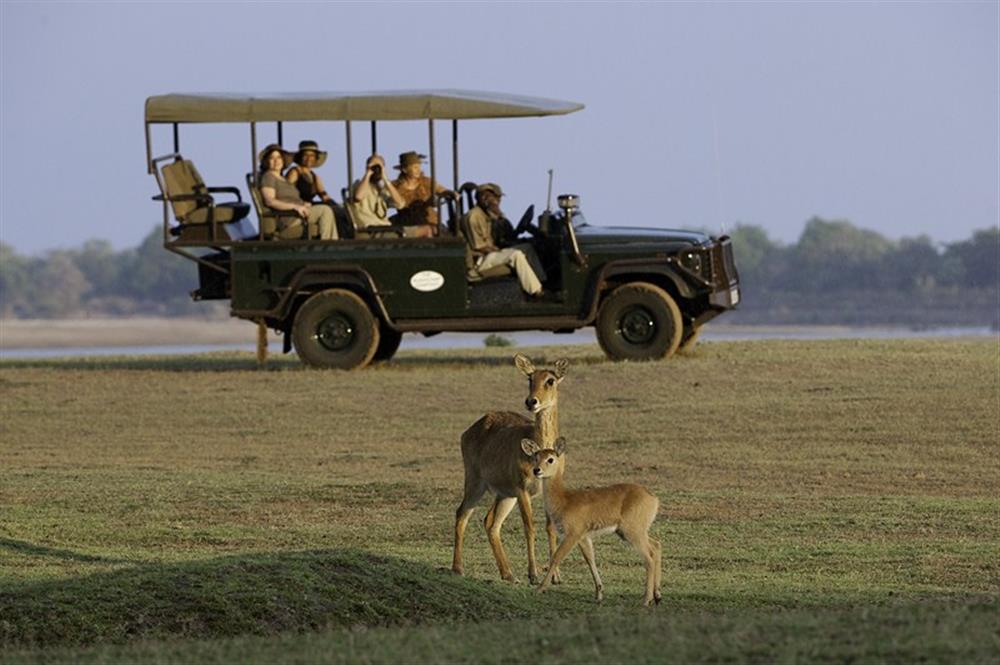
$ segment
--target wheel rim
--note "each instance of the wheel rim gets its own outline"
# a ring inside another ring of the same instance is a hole
[[[317,325],[314,337],[323,347],[330,351],[342,351],[350,347],[354,340],[356,335],[355,327],[352,321],[339,312],[325,318]]]
[[[642,307],[633,307],[623,313],[618,322],[617,332],[628,344],[639,345],[648,344],[656,336],[656,324],[655,319],[649,311]]]

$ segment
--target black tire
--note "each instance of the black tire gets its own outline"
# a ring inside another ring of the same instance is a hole
[[[681,314],[673,298],[664,290],[652,284],[641,282],[634,282],[617,288],[602,302],[595,325],[599,344],[607,356],[614,360],[656,360],[672,355],[679,346],[683,329]]]
[[[403,334],[390,328],[384,322],[380,322],[380,341],[373,357],[372,362],[384,362],[389,360],[394,356],[400,345]]]
[[[311,296],[302,306],[296,314],[292,330],[292,340],[297,353],[304,363],[315,367],[345,369],[361,368],[371,361],[379,344],[379,323],[363,300],[352,292],[341,289],[329,289]]]

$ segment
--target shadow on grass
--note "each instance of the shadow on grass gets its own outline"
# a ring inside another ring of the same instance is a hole
[[[128,563],[126,560],[83,554],[69,550],[53,548],[18,540],[0,537],[0,550],[7,550],[17,554],[40,557],[46,557],[64,560],[91,563],[109,563],[113,564]]]
[[[225,352],[186,355],[114,356],[89,356],[22,359],[5,360],[0,363],[0,368],[22,368],[97,371],[123,371],[200,372],[236,372],[281,371],[303,369],[296,357],[271,359],[264,368],[258,368],[254,354]]]
[[[325,370],[308,367],[301,363],[295,355],[271,356],[264,367],[258,367],[253,353],[219,352],[206,354],[146,356],[92,356],[0,360],[0,368],[21,369],[26,368],[83,371],[148,371],[171,372],[262,372],[307,371],[341,372],[345,370]],[[561,357],[568,357],[575,365],[594,364],[609,362],[600,352],[590,348],[576,348],[526,347],[522,349],[484,350],[480,351],[426,350],[404,352],[387,362],[376,363],[362,371],[412,370],[425,368],[458,367],[473,368],[511,366],[514,354],[519,352],[529,356],[539,366],[548,366]]]
[[[489,620],[532,616],[538,608],[538,599],[526,589],[454,576],[450,571],[407,560],[373,555],[359,550],[345,549],[231,556],[202,561],[146,565],[63,580],[0,585],[0,647],[13,648],[129,642],[133,640],[211,638],[250,634],[262,635],[336,627],[414,624],[447,621]]]

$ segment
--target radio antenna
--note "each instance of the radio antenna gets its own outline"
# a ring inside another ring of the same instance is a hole
[[[546,214],[549,215],[551,214],[551,197],[552,193],[553,173],[553,169],[548,169],[548,190],[547,199]]]

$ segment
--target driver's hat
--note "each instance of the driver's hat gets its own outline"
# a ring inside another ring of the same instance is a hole
[[[488,191],[492,193],[498,197],[504,196],[503,192],[499,185],[495,183],[485,183],[478,186],[476,190],[478,195],[480,195],[484,192]]]

